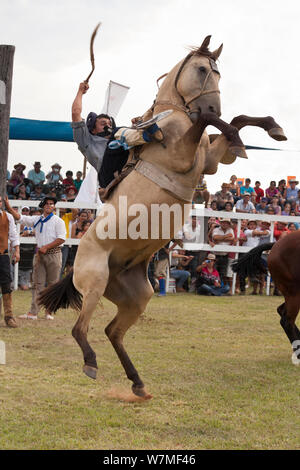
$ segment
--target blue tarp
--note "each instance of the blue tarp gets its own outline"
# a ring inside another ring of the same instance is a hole
[[[58,141],[73,142],[73,133],[70,122],[56,121],[45,121],[17,118],[10,118],[10,122],[9,139],[14,140],[50,141]]]
[[[9,140],[21,140],[44,141],[57,141],[74,142],[73,133],[70,122],[56,121],[45,121],[17,118],[10,118],[10,125]],[[245,149],[268,150],[281,150],[274,148],[269,148],[245,145]]]

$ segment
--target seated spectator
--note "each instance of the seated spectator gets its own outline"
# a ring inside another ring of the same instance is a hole
[[[283,236],[287,235],[289,232],[289,230],[286,222],[276,222],[274,226],[274,237],[276,240],[277,241]]]
[[[251,180],[250,178],[246,178],[245,183],[245,185],[240,187],[240,194],[241,196],[246,192],[250,194],[250,195],[255,192],[253,187],[250,186]]]
[[[281,215],[286,216],[290,216],[291,214],[291,204],[288,202],[286,202],[284,206],[283,211],[282,210]]]
[[[30,200],[38,200],[40,201],[44,199],[46,195],[43,192],[43,188],[42,184],[37,184],[34,189],[30,194]]]
[[[296,225],[299,225],[292,222],[291,221],[288,225],[288,230],[291,232],[297,231],[300,228]]]
[[[300,183],[295,179],[290,179],[288,183],[289,183],[289,187],[286,188],[284,194],[284,198],[286,201],[291,203],[292,201],[297,199],[298,198],[298,194],[299,188],[295,186]]]
[[[66,178],[62,180],[63,185],[67,187],[68,186],[73,186],[74,188],[73,172],[69,170],[69,171],[66,172]]]
[[[282,207],[285,202],[284,195],[286,188],[286,181],[287,180],[283,179],[278,182],[278,187],[277,187],[279,194],[279,203]]]
[[[217,199],[216,201],[215,199],[211,201],[210,206],[208,209],[214,211],[218,211],[218,204]]]
[[[198,275],[196,281],[196,290],[197,294],[202,295],[219,296],[226,295],[229,291],[230,288],[229,285],[223,286],[221,288],[221,282],[219,273],[215,267],[215,263],[216,257],[213,253],[210,253],[201,265],[196,268]]]
[[[193,203],[196,204],[200,204],[204,203],[205,204],[205,208],[207,208],[210,196],[210,194],[208,190],[207,189],[207,184],[205,180],[204,179],[204,174],[201,174],[199,178],[198,184],[196,186],[193,198]]]
[[[220,218],[220,227],[215,227],[212,232],[212,240],[215,245],[231,245],[234,241],[234,233],[232,228],[230,219],[224,218]],[[228,265],[228,252],[215,252],[216,256],[216,268],[219,272],[222,283],[225,284]]]
[[[297,201],[293,200],[290,204],[291,204],[291,215],[299,216],[300,214],[300,210],[299,212],[300,207],[298,203],[297,205]]]
[[[250,201],[250,193],[244,192],[242,196],[242,199],[238,200],[235,206],[236,208],[236,212],[251,213],[255,213],[255,208],[254,204]]]
[[[183,287],[186,282],[190,278],[191,274],[186,268],[190,262],[195,256],[188,256],[185,254],[185,250],[173,250],[172,253],[171,260],[170,277],[173,277],[176,281],[176,292],[186,292],[187,290]]]
[[[262,214],[267,212],[268,206],[267,208],[268,199],[266,197],[262,197],[260,203],[256,205],[255,210],[256,208],[256,213]]]
[[[270,206],[273,207],[275,215],[280,215],[282,214],[281,207],[279,204],[279,197],[277,196],[273,196],[271,200]]]
[[[278,195],[279,197],[279,191],[276,187],[276,182],[271,180],[270,185],[265,191],[265,194],[268,199],[268,203],[270,204],[272,200],[273,197]]]
[[[14,165],[14,170],[13,170],[10,178],[7,183],[7,189],[8,195],[13,195],[13,191],[16,186],[22,183],[23,183],[25,176],[23,172],[25,170],[26,166],[21,163],[17,163],[19,164]]]
[[[217,201],[218,210],[223,210],[226,202],[231,202],[232,204],[234,203],[234,199],[232,194],[229,190],[230,186],[229,183],[223,183],[221,187],[221,190],[216,192],[215,197],[215,198]]]
[[[76,195],[76,187],[74,186],[68,185],[70,186],[67,186],[65,191],[66,195],[66,200],[70,202],[74,202]]]
[[[14,198],[20,200],[27,200],[29,197],[29,192],[26,187],[25,183],[24,182],[19,184],[14,188],[13,192],[14,194]]]
[[[233,203],[229,201],[228,200],[225,204],[224,209],[224,211],[231,212],[233,211]]]
[[[61,182],[62,183],[63,182],[63,178],[61,174],[60,175],[61,166],[57,163],[56,163],[52,165],[52,171],[47,174],[46,176],[47,180],[47,184],[50,186],[54,186],[59,183]]]
[[[263,189],[261,189],[260,185],[261,185],[260,181],[256,181],[255,184],[254,190],[256,195],[255,198],[255,204],[259,204],[261,200],[262,197],[264,197],[264,193]]]
[[[234,204],[239,199],[240,195],[240,187],[238,183],[237,182],[237,177],[236,175],[232,175],[230,178],[229,186],[229,190],[231,193],[234,199]]]
[[[275,215],[275,211],[273,207],[270,205],[268,205],[267,208],[266,214],[271,215]]]
[[[83,175],[81,171],[77,171],[76,175],[76,179],[74,180],[74,184],[76,188],[77,192],[78,193],[80,189],[82,182],[83,182],[82,177]]]
[[[42,170],[41,172],[41,163],[39,162],[35,162],[33,166],[35,167],[29,171],[27,177],[29,181],[31,186],[31,190],[32,190],[38,185],[43,185],[43,184],[45,181],[45,174]]]

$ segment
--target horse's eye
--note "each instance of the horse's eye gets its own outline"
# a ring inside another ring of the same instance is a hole
[[[206,68],[204,66],[200,66],[199,68],[200,72],[205,73],[206,72]]]

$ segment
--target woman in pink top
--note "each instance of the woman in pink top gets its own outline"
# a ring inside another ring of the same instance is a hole
[[[270,204],[272,199],[275,196],[280,196],[279,191],[276,187],[276,183],[275,181],[271,181],[270,184],[269,189],[268,187],[265,191],[265,194],[269,201]]]

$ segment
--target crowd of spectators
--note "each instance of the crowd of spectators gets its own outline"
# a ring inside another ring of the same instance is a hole
[[[264,190],[258,180],[252,187],[250,178],[246,178],[244,184],[240,184],[234,174],[228,183],[224,182],[215,194],[210,194],[202,174],[194,192],[194,204],[203,204],[208,210],[245,213],[245,219],[242,220],[240,235],[237,234],[237,220],[231,217],[225,218],[212,217],[206,218],[205,240],[212,248],[219,244],[250,246],[250,248],[270,240],[270,222],[247,221],[246,214],[260,214],[294,216],[300,216],[300,190],[297,186],[300,182],[291,178],[287,184],[284,178],[277,183],[271,180],[269,187]],[[176,292],[194,292],[205,295],[230,295],[233,275],[231,265],[235,258],[235,253],[219,252],[215,249],[211,252],[184,250],[184,243],[199,242],[200,226],[196,217],[192,216],[182,229],[177,238],[153,255],[149,265],[149,278],[155,290],[163,297],[166,293],[166,278],[168,269],[170,278],[174,281]],[[24,200],[22,214],[31,215],[41,213],[38,208],[30,207],[30,201],[42,201],[46,195],[54,197],[59,201],[74,202],[82,183],[82,172],[78,170],[74,179],[72,170],[67,171],[64,178],[61,172],[61,166],[55,162],[47,174],[42,171],[40,162],[35,162],[25,177],[25,166],[21,163],[16,164],[11,174],[7,173],[7,193],[9,199]],[[96,214],[88,209],[60,209],[60,216],[66,224],[67,238],[80,239],[92,223]],[[19,287],[24,290],[30,288],[30,277],[35,244],[21,244],[21,258],[19,266]],[[65,245],[62,250],[63,257],[61,276],[72,268],[78,245]],[[287,223],[279,221],[275,223],[273,236],[276,240],[290,232],[299,229],[299,223]],[[254,280],[249,280],[253,288],[252,294],[262,294],[265,284],[262,279]],[[237,279],[236,293],[245,294],[246,279]],[[34,236],[32,228],[21,226],[20,237]],[[278,293],[275,285],[274,293]]]

